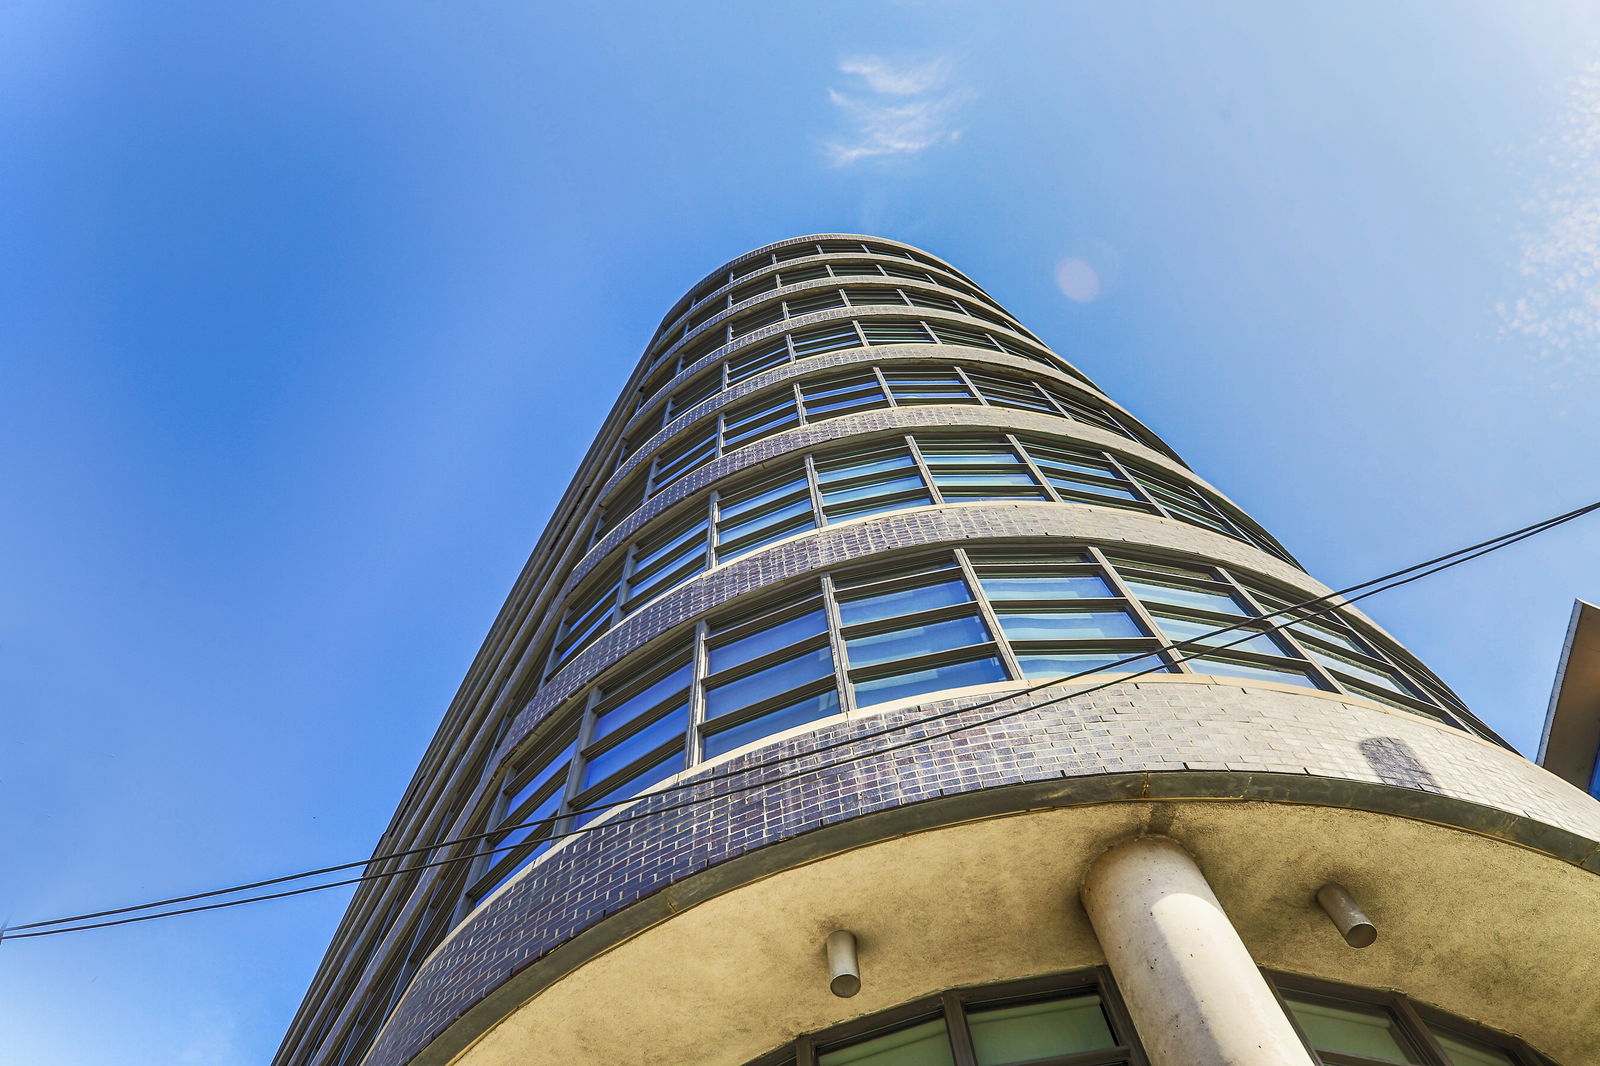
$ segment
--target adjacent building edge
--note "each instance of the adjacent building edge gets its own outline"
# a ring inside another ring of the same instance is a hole
[[[506,604],[377,850],[378,855],[487,833],[515,858],[443,866],[375,860],[394,876],[362,886],[279,1053],[275,1066],[748,1066],[1383,1066],[1582,1066],[1600,1061],[1600,804],[1584,793],[1600,737],[1600,637],[1589,607],[1576,612],[1539,767],[1508,749],[1393,639],[1348,607],[1344,626],[1185,663],[1175,651],[1178,630],[1325,593],[1265,531],[1185,467],[1170,449],[945,260],[884,238],[825,233],[758,248],[708,275],[664,319]],[[771,685],[720,721],[752,724],[737,747],[706,705],[802,660],[781,642],[794,639],[823,673]],[[1113,661],[1103,646],[1162,666],[1043,686],[1029,661]],[[888,615],[843,612],[852,588],[879,588],[880,603],[919,587],[964,590]],[[893,657],[909,663],[894,678],[960,677],[886,698]],[[681,655],[681,697],[640,694]],[[732,518],[734,501],[777,524],[764,540]],[[528,835],[513,813],[549,809],[554,820]],[[622,800],[596,818],[583,807],[603,793]],[[760,493],[790,476],[781,507]],[[726,667],[710,658],[734,646],[747,658]],[[436,852],[466,857],[481,841]]]

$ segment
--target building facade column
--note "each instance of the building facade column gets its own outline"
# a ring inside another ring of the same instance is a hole
[[[1152,1066],[1316,1066],[1194,860],[1179,844],[1165,837],[1151,836],[1124,842],[1097,858],[1086,874],[1081,891],[1082,900]]]

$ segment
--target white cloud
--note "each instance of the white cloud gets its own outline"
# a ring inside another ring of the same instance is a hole
[[[828,98],[853,128],[849,138],[824,144],[823,153],[835,166],[845,166],[864,159],[911,156],[938,145],[955,142],[963,131],[954,124],[955,111],[970,95],[965,89],[947,89],[949,63],[943,59],[899,66],[879,57],[857,57],[840,61],[839,72],[860,78],[865,84],[865,93],[849,93],[830,88]]]
[[[922,94],[938,88],[946,81],[949,64],[944,60],[935,60],[923,64],[897,67],[878,57],[858,57],[844,60],[839,65],[840,73],[860,76],[865,80],[870,91],[880,94],[901,96]]]
[[[1504,335],[1521,337],[1533,343],[1540,358],[1558,366],[1591,373],[1600,354],[1600,62],[1585,69],[1573,80],[1568,106],[1557,135],[1539,146],[1548,173],[1524,207],[1527,222],[1518,269],[1526,288],[1514,299],[1499,305]]]

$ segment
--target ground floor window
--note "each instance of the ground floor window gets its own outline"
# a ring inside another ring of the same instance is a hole
[[[756,1061],[755,1066],[1147,1066],[1137,1035],[1108,971],[1102,968],[1049,978],[952,991],[807,1036]],[[1556,1066],[1519,1040],[1418,1004],[1401,995],[1282,975],[1267,975],[1295,1028],[1321,1066]]]

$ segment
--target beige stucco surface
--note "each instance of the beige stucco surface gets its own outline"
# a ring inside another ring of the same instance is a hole
[[[1356,811],[1273,802],[1135,802],[1035,811],[910,834],[782,871],[679,912],[582,965],[530,999],[455,1060],[470,1066],[537,1066],[547,1064],[736,1066],[801,1034],[949,988],[1068,970],[1104,962],[1077,895],[1087,863],[1111,843],[1146,830],[1164,832],[1191,850],[1256,960],[1265,967],[1371,987],[1402,990],[1416,999],[1523,1038],[1568,1066],[1600,1061],[1600,1028],[1591,1003],[1600,975],[1600,876],[1514,845],[1413,820]],[[1377,944],[1361,951],[1346,946],[1311,897],[1327,879],[1345,883],[1373,916],[1380,933]],[[822,939],[841,926],[860,936],[863,989],[857,997],[841,1001],[827,992]]]

